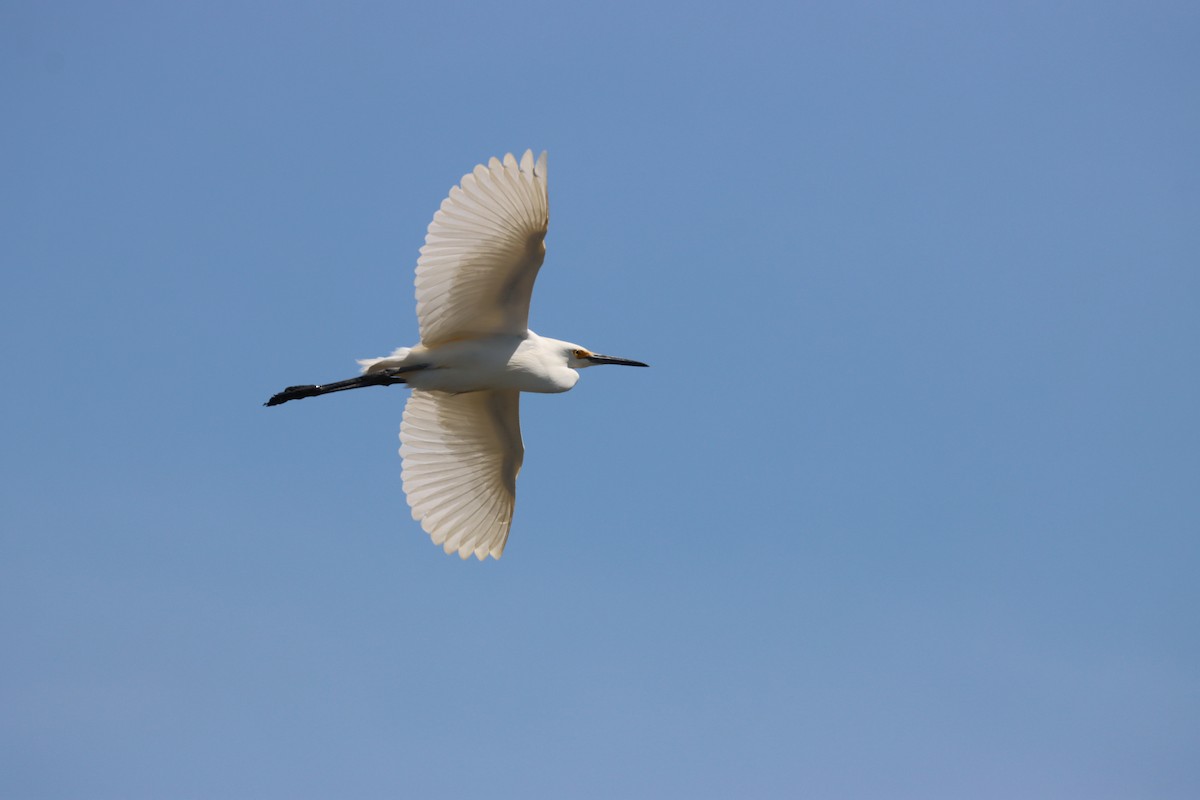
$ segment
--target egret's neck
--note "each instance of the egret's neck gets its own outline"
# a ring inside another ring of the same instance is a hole
[[[515,352],[508,363],[508,372],[519,382],[521,391],[544,393],[559,393],[567,391],[575,385],[579,378],[578,372],[567,365],[564,352],[568,344],[559,340],[539,336],[531,331]]]

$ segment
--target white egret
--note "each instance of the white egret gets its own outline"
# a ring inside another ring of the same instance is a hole
[[[447,553],[500,558],[507,540],[514,508],[516,479],[524,457],[518,412],[520,392],[557,393],[570,390],[579,379],[578,369],[602,363],[646,367],[642,362],[601,355],[573,343],[539,336],[527,328],[532,287],[544,258],[548,216],[546,152],[535,161],[530,150],[519,161],[511,154],[478,166],[453,188],[430,223],[417,265],[415,282],[420,344],[397,349],[388,357],[360,360],[361,376],[323,385],[292,386],[270,398],[266,405],[368,386],[406,384],[411,387],[400,430],[403,487],[414,518]]]

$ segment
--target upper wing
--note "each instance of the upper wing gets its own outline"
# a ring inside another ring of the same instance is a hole
[[[519,422],[519,393],[510,389],[459,394],[414,390],[407,402],[400,431],[403,486],[414,517],[447,554],[456,550],[464,560],[472,553],[482,561],[487,555],[500,558],[507,540],[515,502],[515,481],[524,457]]]
[[[512,154],[477,167],[451,190],[431,221],[416,269],[416,296],[421,342],[429,346],[464,337],[505,333],[523,335],[527,330],[529,305],[533,284],[545,254],[544,239],[548,224],[548,202],[545,152],[534,162],[532,151],[527,150],[519,163]]]

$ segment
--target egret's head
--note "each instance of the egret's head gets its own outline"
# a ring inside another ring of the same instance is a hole
[[[645,363],[633,360],[597,354],[579,346],[567,343],[565,353],[568,365],[571,369],[579,369],[599,364],[614,364],[639,367],[648,367]]]

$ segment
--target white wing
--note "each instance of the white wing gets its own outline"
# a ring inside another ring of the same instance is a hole
[[[407,402],[400,431],[403,486],[414,517],[447,553],[455,551],[464,559],[473,554],[482,561],[487,555],[500,558],[507,540],[515,502],[515,481],[524,457],[519,422],[519,392],[508,390],[486,391],[461,394],[414,390]]]
[[[416,269],[416,297],[421,341],[429,347],[459,338],[505,333],[522,335],[527,331],[529,303],[535,278],[545,256],[544,238],[548,227],[548,202],[545,152],[534,162],[532,151],[526,151],[519,164],[512,154],[477,167],[451,190],[431,221]]]

